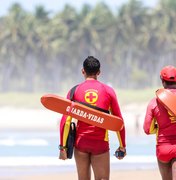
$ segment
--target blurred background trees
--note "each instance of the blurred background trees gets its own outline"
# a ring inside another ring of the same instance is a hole
[[[16,3],[12,4],[8,12],[5,16],[0,17],[0,92],[16,91],[23,92],[39,92],[43,91],[50,92],[58,92],[67,89],[83,80],[81,73],[82,63],[87,56],[92,55],[96,57],[101,61],[102,67],[102,73],[100,80],[110,84],[115,88],[136,89],[154,87],[160,85],[159,73],[161,68],[167,64],[176,65],[176,0],[160,0],[157,6],[152,8],[145,7],[143,3],[136,0],[130,0],[114,12],[104,3],[99,3],[92,7],[88,4],[83,5],[80,11],[67,4],[63,10],[51,16],[49,11],[43,6],[37,6],[33,12],[26,11],[20,4]]]

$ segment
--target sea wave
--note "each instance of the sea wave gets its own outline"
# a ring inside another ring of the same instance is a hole
[[[59,159],[56,157],[52,157],[42,156],[38,157],[34,156],[28,157],[30,156],[24,157],[26,156],[22,157],[11,156],[9,157],[0,157],[0,167],[8,167],[27,166],[67,166],[71,166],[75,165],[75,163],[74,158],[70,159],[64,161]],[[156,157],[154,156],[126,156],[124,159],[119,161],[119,160],[114,157],[112,157],[111,156],[110,161],[112,165],[127,165],[137,164],[156,164]]]
[[[1,139],[0,142],[0,146],[14,146],[18,145],[23,146],[48,146],[48,141],[47,141],[44,139],[39,138],[25,139],[18,139],[18,140],[11,138],[4,138],[6,139]]]

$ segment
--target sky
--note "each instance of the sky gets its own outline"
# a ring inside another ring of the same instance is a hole
[[[113,10],[115,10],[123,4],[129,1],[127,0],[1,0],[0,3],[0,16],[5,15],[8,11],[9,7],[14,3],[16,2],[20,3],[23,8],[28,11],[33,11],[36,6],[38,5],[42,5],[44,6],[46,10],[52,11],[54,13],[59,11],[63,8],[65,4],[69,4],[78,9],[79,9],[83,6],[82,5],[86,3],[92,5],[90,6],[94,6],[97,2],[104,2]],[[158,1],[159,0],[140,0],[146,5],[151,7],[156,5]]]

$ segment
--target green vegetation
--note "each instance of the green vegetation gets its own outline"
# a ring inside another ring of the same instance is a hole
[[[19,3],[12,4],[7,14],[0,19],[0,92],[9,92],[13,91],[26,92],[52,91],[57,92],[63,91],[82,80],[81,72],[82,62],[89,54],[95,56],[101,61],[102,67],[102,73],[101,77],[106,84],[108,82],[113,83],[113,87],[124,89],[138,89],[151,88],[160,85],[159,73],[162,67],[169,64],[176,65],[176,42],[176,5],[175,0],[159,0],[157,7],[146,7],[142,1],[134,0],[129,0],[114,12],[103,2],[98,3],[93,7],[87,4],[83,5],[79,11],[70,5],[66,5],[62,10],[52,15],[44,6],[38,6],[31,12],[26,11]]]
[[[40,97],[46,93],[1,93],[0,96],[1,101],[0,102],[0,107],[8,106],[18,108],[39,108],[43,107],[40,102]],[[120,105],[132,103],[140,103],[147,102],[156,94],[154,93],[157,88],[156,89],[152,89],[134,90],[125,90],[119,89],[117,92],[117,97],[118,95]],[[65,97],[66,93],[55,93],[55,94]]]
[[[121,89],[117,91],[117,95],[119,99],[120,104],[123,105],[133,103],[140,103],[138,104],[148,102],[155,96],[155,91],[159,88],[153,88],[151,89],[147,89],[133,90],[135,89],[131,90],[123,90]]]

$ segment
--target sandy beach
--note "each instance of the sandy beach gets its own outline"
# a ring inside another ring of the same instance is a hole
[[[151,170],[129,170],[115,171],[111,171],[110,180],[119,180],[117,179],[127,180],[131,179],[132,180],[161,180],[160,175],[157,169],[153,169]],[[42,175],[42,172],[40,175],[36,175],[22,176],[9,179],[11,180],[52,180],[77,180],[77,176],[76,172],[64,172],[66,173]],[[92,176],[92,180],[94,179]]]

